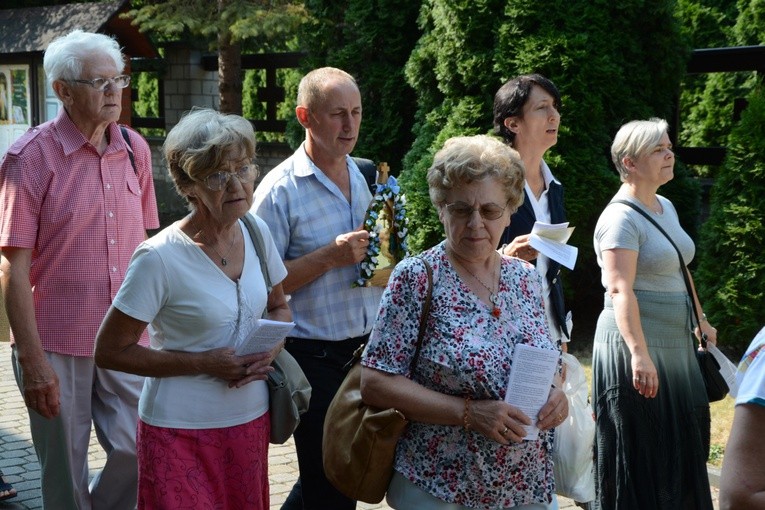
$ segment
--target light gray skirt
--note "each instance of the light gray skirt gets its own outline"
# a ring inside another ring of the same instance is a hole
[[[605,294],[604,309],[599,318],[594,339],[592,374],[592,401],[597,423],[596,434],[596,506],[605,509],[712,509],[706,465],[709,449],[710,426],[709,403],[695,356],[696,343],[691,326],[691,304],[687,293],[670,293],[635,291],[640,312],[640,320],[649,353],[658,373],[659,389],[656,398],[644,398],[633,388],[630,352],[618,329],[610,296]]]

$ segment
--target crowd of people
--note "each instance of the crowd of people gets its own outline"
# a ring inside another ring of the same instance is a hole
[[[356,350],[362,346],[362,398],[370,406],[397,408],[411,423],[398,443],[386,501],[393,509],[444,510],[487,509],[556,510],[552,449],[556,429],[569,415],[560,355],[571,337],[572,321],[564,300],[560,263],[532,248],[530,233],[535,222],[565,223],[563,188],[543,158],[559,139],[561,95],[551,80],[537,74],[514,77],[495,92],[493,120],[496,135],[459,136],[446,140],[426,174],[430,198],[446,235],[441,243],[396,265],[386,287],[354,286],[371,239],[363,224],[373,193],[351,156],[362,122],[361,93],[352,75],[329,66],[309,72],[299,84],[295,116],[305,131],[304,144],[258,183],[255,132],[247,119],[206,109],[193,109],[167,134],[163,153],[178,194],[187,201],[189,213],[150,238],[148,231],[159,227],[148,143],[135,131],[119,125],[123,90],[131,83],[118,44],[106,35],[76,31],[52,41],[44,55],[45,74],[63,106],[55,119],[30,130],[9,148],[0,165],[0,283],[12,331],[12,367],[28,412],[32,439],[40,467],[43,508],[64,510],[184,508],[269,509],[268,452],[270,425],[267,381],[272,362],[283,348],[297,360],[312,388],[310,406],[294,433],[300,475],[282,509],[355,509],[357,502],[338,491],[323,474],[322,449],[325,416]],[[693,242],[681,227],[673,204],[656,191],[672,178],[675,160],[665,120],[651,119],[625,123],[615,135],[610,156],[623,183],[598,220],[593,239],[605,297],[593,344],[592,403],[597,426],[594,452],[596,500],[579,504],[592,509],[712,509],[706,462],[710,445],[709,403],[694,353],[702,334],[716,344],[716,335],[695,295],[687,294],[682,273],[695,254]],[[765,420],[765,329],[752,343],[742,363],[736,414],[723,470],[720,502],[723,508],[765,508],[762,441],[757,436]],[[507,383],[521,351],[557,359],[537,411],[527,413],[513,400]],[[238,355],[236,351],[260,317],[296,324],[289,336],[266,352]],[[88,450],[92,428],[106,454],[105,466],[89,481]],[[265,252],[259,254],[244,221],[251,212],[264,238]],[[0,472],[0,501],[18,495]],[[430,292],[433,302],[424,318],[423,303]],[[669,233],[666,239],[643,213]],[[427,324],[416,348],[421,319]],[[432,288],[423,263],[432,269]]]

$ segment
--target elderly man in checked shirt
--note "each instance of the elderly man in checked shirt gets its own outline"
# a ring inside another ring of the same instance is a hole
[[[159,227],[148,144],[135,131],[125,130],[131,144],[127,144],[117,122],[120,116],[123,90],[131,80],[123,74],[125,64],[117,42],[104,35],[75,31],[52,42],[45,52],[44,67],[48,80],[63,106],[56,118],[30,130],[11,146],[0,165],[0,247],[2,253],[0,282],[11,327],[13,364],[17,382],[28,408],[32,438],[41,468],[42,497],[44,509],[135,509],[137,494],[136,443],[137,404],[143,382],[142,377],[96,368],[93,358],[94,338],[103,317],[122,282],[133,251],[150,229]],[[87,455],[92,421],[107,456],[105,466],[89,484]]]
[[[282,287],[291,297],[290,305],[296,325],[293,336],[287,339],[286,348],[298,361],[312,386],[311,403],[294,434],[302,487],[302,506],[298,484],[283,508],[325,509],[342,510],[355,508],[355,502],[343,496],[325,478],[322,462],[323,421],[329,404],[346,374],[343,368],[359,345],[366,342],[374,322],[383,288],[353,288],[352,283],[359,278],[359,263],[365,258],[369,234],[361,228],[367,208],[372,198],[365,180],[349,155],[356,143],[362,116],[359,90],[354,79],[343,71],[333,68],[322,68],[309,72],[299,84],[296,117],[306,131],[306,140],[293,155],[270,172],[256,189],[253,209],[268,225],[288,271]]]

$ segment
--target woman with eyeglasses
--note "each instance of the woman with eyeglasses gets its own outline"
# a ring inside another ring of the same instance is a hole
[[[411,422],[397,446],[393,477],[386,497],[393,509],[460,510],[469,508],[516,509],[554,509],[550,431],[568,416],[568,403],[560,388],[560,361],[547,399],[537,416],[530,416],[504,401],[517,345],[523,344],[551,351],[554,357],[561,355],[559,345],[551,339],[543,310],[541,277],[528,262],[499,254],[495,249],[500,237],[521,202],[523,190],[523,164],[517,152],[493,137],[480,136],[450,138],[436,155],[428,174],[429,194],[445,230],[446,240],[422,254],[433,270],[432,302],[417,364],[409,374],[428,288],[427,272],[422,261],[412,256],[396,266],[382,298],[378,316],[362,361],[362,398],[370,405],[383,408],[395,407]],[[524,440],[532,420],[541,431],[536,439]]]
[[[545,153],[557,143],[560,120],[561,97],[557,88],[550,80],[538,74],[517,76],[508,81],[496,92],[494,100],[494,131],[509,145],[518,151],[524,163],[525,197],[522,205],[514,214],[510,225],[502,234],[499,247],[502,253],[529,261],[537,260],[534,265],[543,277],[543,290],[548,323],[554,339],[561,341],[565,353],[572,325],[565,307],[560,264],[537,252],[529,243],[529,236],[535,221],[554,224],[566,222],[562,185],[553,175],[544,158]]]
[[[190,213],[139,246],[134,254],[124,282],[102,324],[96,340],[95,358],[98,366],[147,376],[139,404],[138,447],[139,481],[138,508],[226,508],[269,509],[267,454],[269,436],[268,393],[265,380],[281,344],[267,353],[236,356],[234,347],[243,341],[265,308],[271,320],[290,321],[291,315],[280,283],[287,274],[264,222],[256,218],[264,238],[273,290],[268,295],[255,248],[242,219],[251,206],[258,169],[255,164],[255,134],[249,121],[237,115],[224,115],[211,110],[196,110],[185,116],[167,135],[164,152],[177,192],[188,201]],[[140,347],[138,340],[148,324],[151,348]]]

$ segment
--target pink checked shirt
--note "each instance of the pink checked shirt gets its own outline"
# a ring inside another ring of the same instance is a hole
[[[130,133],[138,175],[134,171],[128,157],[128,147],[116,123],[109,125],[109,145],[101,157],[72,122],[62,108],[56,119],[31,129],[9,148],[0,166],[0,247],[33,248],[30,276],[38,330],[44,350],[74,356],[92,356],[97,330],[123,280],[133,251],[145,236],[145,230],[159,227],[148,143],[134,132]]]

